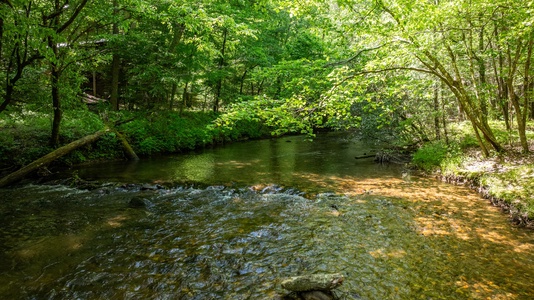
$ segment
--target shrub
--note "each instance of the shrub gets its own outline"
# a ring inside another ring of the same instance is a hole
[[[458,156],[459,150],[459,146],[455,144],[449,145],[442,141],[438,141],[426,144],[417,150],[413,157],[412,162],[414,165],[426,171],[432,171],[439,167],[444,163],[448,161],[456,159]]]

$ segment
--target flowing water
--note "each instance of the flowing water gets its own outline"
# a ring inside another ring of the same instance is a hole
[[[296,275],[339,272],[345,276],[345,282],[335,293],[341,299],[534,299],[534,231],[512,227],[504,215],[470,190],[407,173],[401,166],[375,164],[371,159],[355,160],[355,156],[371,152],[373,146],[338,135],[329,134],[310,143],[299,137],[238,143],[192,154],[163,157],[132,163],[121,162],[87,166],[70,171],[81,179],[101,182],[89,189],[67,187],[63,185],[25,185],[0,191],[0,299],[278,299],[285,294],[279,283],[282,278]],[[132,199],[140,200],[144,208],[129,204]]]

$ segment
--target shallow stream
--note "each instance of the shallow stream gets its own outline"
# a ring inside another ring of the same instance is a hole
[[[373,151],[372,146],[344,135],[319,136],[312,144],[301,137],[245,142],[190,154],[163,157],[132,163],[122,162],[85,166],[68,172],[84,180],[99,181],[89,189],[68,187],[64,185],[25,185],[0,191],[0,299],[277,299],[285,294],[279,284],[281,278],[295,275],[339,272],[345,276],[345,282],[335,293],[341,299],[534,299],[534,231],[511,226],[505,215],[467,188],[450,185],[412,174],[401,166],[376,164],[371,160],[353,158]],[[131,207],[131,198],[142,199],[145,207]]]

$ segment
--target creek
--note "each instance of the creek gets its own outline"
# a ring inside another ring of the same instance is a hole
[[[335,293],[341,299],[534,299],[534,231],[512,226],[506,216],[468,188],[450,185],[405,170],[403,166],[377,164],[371,159],[353,158],[374,151],[372,144],[356,140],[345,134],[327,134],[310,143],[303,137],[286,137],[278,139],[242,142],[188,154],[160,157],[133,162],[110,162],[77,167],[60,174],[97,182],[90,188],[28,184],[0,190],[0,299],[278,299],[285,294],[279,283],[283,277],[321,273],[343,273],[345,282]],[[143,199],[145,207],[131,207],[131,198]]]

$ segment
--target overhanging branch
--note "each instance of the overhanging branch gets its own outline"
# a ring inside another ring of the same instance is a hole
[[[359,76],[370,74],[382,73],[401,70],[408,71],[412,71],[440,76],[433,71],[427,69],[412,67],[402,67],[398,66],[396,67],[391,67],[382,69],[374,70],[361,71],[353,74],[344,78],[339,82],[333,85],[333,86],[329,91],[328,95],[324,97],[322,101],[329,99],[337,88],[346,82]]]
[[[383,47],[389,43],[386,43],[375,47],[367,48],[361,50],[353,56],[345,60],[329,63],[323,66],[326,67],[324,68],[347,64],[353,61],[357,58],[362,54],[366,52],[367,52],[379,49]]]

